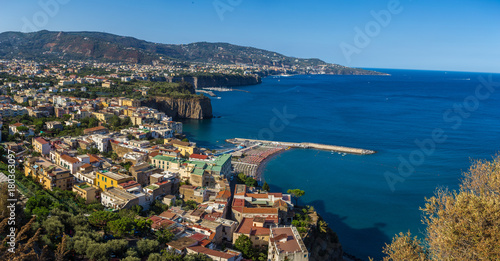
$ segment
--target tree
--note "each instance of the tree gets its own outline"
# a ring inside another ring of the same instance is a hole
[[[48,235],[52,237],[57,236],[62,234],[64,230],[64,226],[58,216],[52,216],[43,221],[43,226],[47,232]]]
[[[245,185],[249,187],[256,187],[258,185],[256,180],[255,179],[251,177],[247,177],[245,181]]]
[[[191,200],[187,200],[185,203],[185,209],[188,210],[193,210],[197,208],[198,204],[196,201]]]
[[[157,238],[157,241],[163,244],[167,243],[174,239],[175,235],[174,234],[170,229],[167,228],[163,229],[157,230],[155,234]]]
[[[88,219],[88,222],[92,225],[99,228],[102,228],[106,226],[108,222],[115,220],[116,220],[120,217],[117,213],[106,211],[96,211],[91,214]]]
[[[161,255],[157,253],[153,253],[151,254],[150,254],[147,260],[148,261],[158,261],[171,260],[175,260],[173,259],[167,259]],[[182,260],[182,256],[181,259],[179,260]]]
[[[189,142],[189,139],[185,138],[181,140],[183,141],[181,142]]]
[[[86,251],[86,257],[93,260],[101,261],[105,261],[109,259],[109,256],[111,251],[107,244],[93,243],[91,243],[88,247]]]
[[[134,225],[136,233],[145,234],[149,231],[150,231],[152,223],[152,220],[141,218],[140,219],[136,219],[134,220],[135,224]]]
[[[397,260],[420,261],[428,260],[424,249],[421,244],[421,241],[416,237],[412,238],[410,231],[406,234],[401,233],[393,239],[391,244],[386,246],[382,252],[387,255],[384,259],[384,261]]]
[[[167,210],[168,208],[168,206],[160,201],[161,200],[154,200],[150,205],[149,212],[150,214],[155,215],[161,214],[162,212]]]
[[[245,184],[247,177],[244,173],[239,173],[237,177],[237,183],[240,184]]]
[[[141,257],[145,257],[149,256],[149,254],[157,251],[159,246],[159,242],[155,240],[143,239],[142,239],[137,242],[137,247],[139,254]]]
[[[134,227],[134,220],[127,218],[122,217],[122,218],[108,222],[107,227],[112,234],[118,237],[122,237],[125,235],[130,233]]]
[[[262,185],[262,190],[269,192],[270,190],[270,188],[267,182],[264,182],[263,187]]]
[[[61,242],[58,246],[56,251],[55,252],[55,260],[58,261],[62,261],[66,260],[65,257],[70,251],[71,250],[67,249],[67,244],[68,236],[66,235],[64,235]]]
[[[213,259],[209,257],[208,256],[201,253],[193,253],[186,255],[184,258],[185,261],[212,261]]]
[[[148,261],[162,261],[166,260],[171,261],[183,261],[183,257],[173,251],[167,250],[162,250],[162,253],[161,258],[163,259],[156,259],[159,257],[155,254],[153,254],[148,258]],[[153,259],[151,256],[154,255]]]
[[[64,121],[69,121],[67,120],[71,119],[71,115],[69,114],[64,114],[62,117]]]
[[[25,132],[29,130],[29,128],[25,126],[20,126],[16,128],[18,132]]]
[[[255,250],[253,247],[253,245],[249,237],[245,235],[240,235],[236,240],[234,246],[235,249],[241,251],[245,259],[246,258],[251,259],[255,254],[256,251]]]
[[[287,192],[287,193],[292,195],[292,197],[294,197],[296,205],[298,204],[298,199],[303,196],[304,196],[305,192],[305,191],[298,189],[289,189]]]
[[[438,189],[434,196],[426,200],[425,207],[421,208],[423,212],[423,222],[427,227],[427,232],[422,242],[409,235],[400,234],[393,239],[392,243],[384,248],[384,253],[388,255],[384,260],[476,260],[500,260],[500,211],[500,164],[500,156],[496,156],[492,161],[476,161],[465,174],[459,190],[451,192],[446,189]]]
[[[130,210],[131,210],[137,214],[138,215],[142,212],[143,208],[141,205],[135,205],[131,207]]]

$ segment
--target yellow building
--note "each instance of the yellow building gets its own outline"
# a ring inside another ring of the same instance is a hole
[[[188,142],[185,142],[174,139],[165,139],[164,142],[164,144],[168,144],[173,146],[179,150],[181,155],[185,157],[189,157],[191,155],[196,153],[198,151],[197,150],[196,146],[192,145]]]
[[[116,187],[119,183],[122,183],[128,181],[133,180],[133,177],[131,176],[124,175],[106,171],[101,171],[103,172],[96,171],[96,185],[103,191],[104,191],[108,188],[112,187]]]
[[[143,117],[139,116],[129,116],[132,124],[135,125],[142,125],[143,123]]]
[[[112,118],[113,114],[107,113],[93,112],[92,115],[101,122],[105,123],[109,123],[107,122]]]
[[[99,194],[100,190],[97,186],[95,186],[86,182],[85,182],[73,185],[72,191],[74,192],[81,197],[85,199],[85,203],[87,204],[91,203],[96,200],[98,200],[100,193]]]
[[[123,98],[119,100],[119,105],[122,106],[135,107],[139,107],[141,106],[141,102],[139,100]]]
[[[134,115],[135,111],[134,109],[126,109],[123,114],[127,116],[132,117]]]
[[[54,187],[57,187],[63,190],[71,190],[73,183],[73,176],[71,175],[69,170],[55,165],[49,161],[44,159],[40,157],[34,157],[26,160],[24,164],[25,166],[25,175],[33,177],[36,181],[40,183],[45,189],[49,190],[53,190]]]
[[[50,149],[51,147],[49,143],[44,139],[40,137],[36,138],[33,138],[32,141],[32,145],[35,151],[41,154],[42,155],[46,155],[50,153]]]

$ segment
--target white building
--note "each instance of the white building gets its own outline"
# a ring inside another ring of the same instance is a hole
[[[92,135],[91,138],[95,143],[97,147],[97,149],[101,152],[108,152],[110,149],[110,142],[111,138],[108,136],[107,135],[95,134],[96,135]]]

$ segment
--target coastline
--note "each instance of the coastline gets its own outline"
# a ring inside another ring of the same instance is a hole
[[[264,179],[263,173],[264,169],[267,164],[268,163],[275,158],[284,153],[287,151],[294,149],[295,148],[289,147],[288,147],[281,150],[279,151],[270,155],[261,162],[259,164],[256,171],[255,178],[258,181],[263,183],[264,181],[265,183],[265,177]]]

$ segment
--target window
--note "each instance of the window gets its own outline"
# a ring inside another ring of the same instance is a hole
[[[113,181],[111,181],[111,185],[113,185]]]

